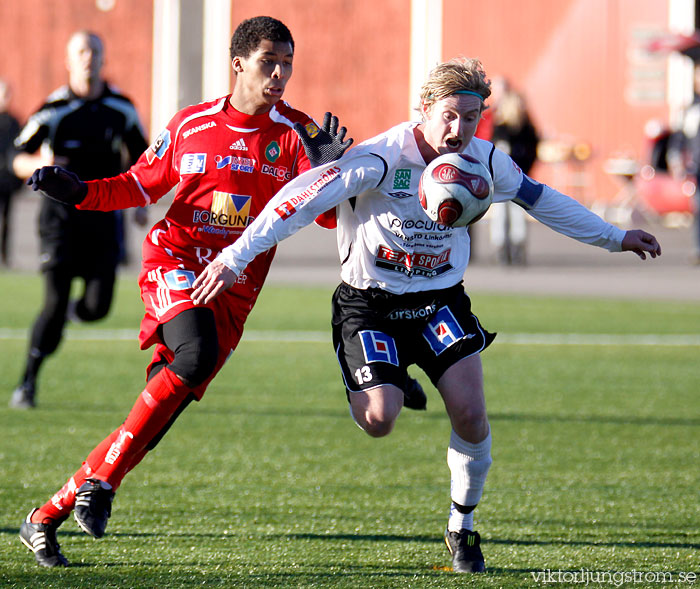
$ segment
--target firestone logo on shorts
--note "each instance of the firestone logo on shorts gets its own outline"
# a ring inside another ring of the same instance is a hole
[[[193,212],[193,222],[219,227],[234,228],[244,229],[251,222],[250,209],[251,197],[246,195],[241,195],[218,191],[213,191],[211,211],[201,210]]]

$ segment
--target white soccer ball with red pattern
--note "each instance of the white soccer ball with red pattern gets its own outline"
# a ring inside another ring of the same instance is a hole
[[[427,166],[421,176],[418,190],[420,203],[430,219],[444,225],[455,227],[467,226],[481,219],[491,205],[493,194],[493,181],[487,168],[475,158],[465,154],[452,153],[437,157]]]

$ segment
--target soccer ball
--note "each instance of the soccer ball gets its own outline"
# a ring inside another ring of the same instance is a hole
[[[451,153],[437,157],[424,170],[420,178],[418,191],[420,203],[430,219],[444,225],[455,227],[467,226],[479,220],[487,211],[492,201],[493,191],[493,182],[489,171],[481,162],[466,154]]]

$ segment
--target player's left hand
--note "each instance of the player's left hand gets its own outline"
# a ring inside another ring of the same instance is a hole
[[[206,304],[210,302],[225,290],[231,287],[237,281],[237,275],[230,269],[220,261],[214,260],[204,270],[197,278],[193,284],[193,290],[191,298],[196,305]]]
[[[326,112],[322,126],[314,137],[310,136],[306,128],[299,123],[294,123],[294,129],[298,135],[308,158],[313,167],[329,163],[340,158],[353,142],[352,137],[344,141],[347,130],[344,126],[338,129],[339,122],[337,117],[332,115],[330,112]]]
[[[631,251],[638,255],[642,260],[646,260],[646,253],[650,254],[651,259],[661,255],[661,247],[654,235],[648,233],[642,230],[628,230],[624,237],[621,246],[622,251]]]

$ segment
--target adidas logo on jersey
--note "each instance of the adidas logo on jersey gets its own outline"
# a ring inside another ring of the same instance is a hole
[[[244,138],[240,138],[232,144],[231,144],[229,149],[234,150],[242,151],[246,151],[249,149],[248,148],[243,139]]]

